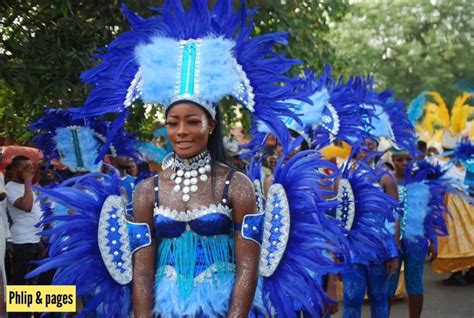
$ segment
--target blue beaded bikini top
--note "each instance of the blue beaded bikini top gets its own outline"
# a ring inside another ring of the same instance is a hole
[[[181,236],[186,230],[190,230],[199,235],[204,236],[211,236],[225,234],[231,234],[233,229],[232,211],[228,205],[229,185],[234,172],[232,169],[226,179],[221,203],[186,211],[177,211],[163,206],[159,204],[159,200],[158,191],[159,191],[158,176],[154,178],[154,194],[155,198],[154,209],[154,219],[156,235],[160,238],[175,238]]]

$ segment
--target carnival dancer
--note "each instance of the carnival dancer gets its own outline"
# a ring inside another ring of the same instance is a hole
[[[360,317],[366,286],[368,293],[372,317],[388,317],[389,312],[388,303],[388,289],[390,277],[394,275],[397,269],[397,248],[399,244],[399,222],[396,216],[396,203],[398,199],[397,184],[393,175],[382,166],[375,163],[384,153],[378,152],[379,140],[383,139],[394,145],[404,146],[413,149],[415,145],[414,129],[410,124],[408,118],[404,112],[403,104],[394,101],[393,96],[389,91],[378,93],[373,88],[372,80],[368,79],[369,94],[379,101],[372,104],[363,104],[362,107],[373,110],[372,116],[364,117],[366,132],[372,136],[367,137],[361,147],[354,149],[356,160],[353,166],[359,168],[352,173],[361,174],[365,173],[368,185],[360,186],[368,191],[373,186],[386,195],[382,196],[379,192],[378,210],[375,206],[372,212],[378,218],[379,226],[387,228],[385,233],[379,234],[378,238],[384,241],[377,246],[384,251],[364,264],[363,259],[355,258],[352,270],[342,274],[344,290],[344,317]],[[357,216],[357,208],[363,209],[367,198],[360,196],[357,200],[361,206],[356,208],[355,215]]]
[[[251,36],[253,25],[249,16],[253,11],[243,7],[237,12],[233,11],[230,1],[218,1],[210,13],[207,1],[197,0],[186,13],[179,1],[169,1],[159,10],[160,15],[144,19],[122,7],[132,26],[132,31],[120,35],[101,56],[102,63],[83,74],[83,79],[93,87],[85,105],[77,114],[90,117],[112,112],[122,113],[139,98],[143,103],[164,105],[169,139],[175,151],[164,171],[157,177],[145,180],[135,194],[136,223],[124,220],[125,208],[117,196],[117,181],[114,176],[92,175],[73,180],[67,187],[45,190],[47,195],[71,207],[76,214],[62,217],[71,221],[76,218],[88,224],[87,231],[76,228],[73,222],[67,222],[48,232],[56,238],[50,257],[31,276],[48,268],[59,268],[55,283],[72,283],[77,285],[80,294],[93,294],[85,310],[89,313],[98,311],[108,316],[127,316],[130,310],[130,285],[133,276],[133,308],[135,317],[147,317],[153,314],[162,317],[190,316],[195,317],[245,316],[253,309],[280,317],[294,316],[293,308],[286,303],[287,299],[298,300],[312,316],[319,316],[326,296],[317,282],[312,281],[310,273],[323,273],[340,269],[331,255],[345,258],[344,237],[325,228],[318,218],[316,198],[320,198],[318,184],[321,178],[315,169],[322,164],[311,153],[298,156],[276,171],[274,184],[270,188],[264,213],[256,214],[254,189],[248,178],[223,163],[218,102],[226,96],[232,96],[257,119],[266,123],[281,142],[286,152],[293,148],[281,116],[294,116],[290,105],[281,100],[303,99],[306,95],[298,90],[300,81],[285,75],[289,68],[299,62],[274,53],[271,49],[277,43],[286,44],[286,35],[281,33]],[[96,266],[92,272],[96,279],[76,279],[92,273],[74,264],[80,256]],[[79,237],[88,242],[87,250],[74,244]],[[261,296],[254,297],[260,271]],[[315,250],[315,255],[306,256],[307,250]],[[137,252],[132,268],[132,252]]]
[[[397,243],[392,232],[385,228],[386,223],[396,223],[394,212],[397,205],[398,195],[395,180],[391,174],[384,169],[375,165],[375,155],[378,144],[376,140],[367,138],[365,142],[357,153],[356,158],[343,174],[344,178],[339,181],[338,199],[353,200],[352,209],[343,210],[344,206],[349,204],[341,204],[339,212],[342,223],[349,231],[349,239],[354,242],[352,264],[349,271],[342,273],[344,306],[343,317],[361,317],[361,310],[366,290],[368,295],[372,317],[388,317],[388,288],[389,278],[397,271]]]
[[[398,284],[400,269],[403,262],[405,270],[405,283],[408,295],[409,317],[414,318],[421,316],[423,304],[423,276],[425,256],[429,255],[431,261],[435,259],[437,254],[437,236],[448,235],[444,217],[446,210],[444,199],[445,190],[442,184],[442,177],[444,173],[439,166],[431,164],[424,160],[413,162],[409,151],[400,150],[393,152],[393,162],[395,166],[395,172],[397,179],[400,202],[400,235],[399,266],[397,274],[391,280],[389,290],[389,297],[393,297]]]
[[[359,317],[366,289],[368,288],[373,317],[388,317],[387,293],[389,273],[394,273],[397,267],[397,256],[396,245],[391,235],[384,228],[386,220],[393,221],[393,210],[396,205],[397,194],[395,179],[381,169],[374,170],[369,163],[362,162],[370,155],[369,162],[374,160],[374,150],[369,147],[374,145],[374,139],[381,137],[391,138],[394,143],[410,144],[414,142],[414,135],[407,119],[399,118],[395,126],[391,122],[392,118],[404,113],[400,104],[388,103],[388,99],[393,96],[388,92],[376,93],[371,80],[354,77],[344,83],[341,79],[337,82],[330,76],[330,67],[327,66],[320,78],[308,73],[304,82],[311,94],[309,98],[312,103],[294,102],[296,112],[299,116],[301,123],[291,118],[285,120],[288,127],[305,138],[306,143],[313,148],[320,149],[330,144],[335,140],[343,140],[353,146],[353,153],[360,153],[358,162],[346,162],[340,171],[336,168],[340,175],[332,186],[337,191],[335,216],[346,233],[351,252],[351,269],[343,272],[344,288],[344,317]],[[265,133],[265,126],[258,125],[260,132]],[[385,132],[380,131],[379,126],[385,126]],[[358,148],[365,141],[364,148]],[[380,185],[385,188],[383,192]]]

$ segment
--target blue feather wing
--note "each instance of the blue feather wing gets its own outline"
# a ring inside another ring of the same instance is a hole
[[[323,311],[323,303],[330,300],[323,290],[319,277],[325,274],[342,270],[342,264],[336,264],[335,257],[342,260],[348,257],[348,246],[343,231],[336,220],[328,218],[326,214],[329,208],[334,207],[331,203],[327,203],[323,197],[332,191],[323,189],[322,184],[327,184],[328,179],[332,179],[336,175],[326,175],[318,172],[319,169],[325,169],[338,170],[331,164],[322,160],[316,151],[304,151],[297,154],[286,162],[281,158],[274,171],[274,184],[279,184],[284,187],[289,204],[291,225],[288,235],[288,242],[282,258],[278,266],[272,275],[263,279],[263,295],[267,302],[267,306],[276,312],[278,316],[295,317],[294,301],[301,304],[312,316],[317,316]]]
[[[129,315],[131,308],[131,292],[130,285],[120,285],[111,277],[102,259],[98,245],[98,225],[102,204],[109,195],[119,195],[119,177],[97,174],[91,174],[83,177],[72,179],[52,189],[39,188],[41,195],[72,211],[72,215],[48,214],[41,220],[43,224],[54,222],[53,227],[41,233],[49,238],[50,245],[48,257],[38,262],[38,267],[26,276],[32,277],[52,269],[56,269],[53,281],[53,285],[76,285],[77,297],[89,297],[83,310],[78,316],[83,317],[96,313],[109,317],[125,317]]]

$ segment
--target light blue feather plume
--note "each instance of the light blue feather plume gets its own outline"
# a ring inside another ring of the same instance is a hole
[[[94,131],[90,128],[77,126],[75,127],[65,127],[56,129],[56,134],[54,138],[56,142],[56,146],[61,156],[61,161],[72,171],[82,171],[99,172],[102,162],[95,163],[98,153],[100,147],[94,134]]]
[[[408,117],[412,125],[414,125],[422,116],[424,111],[424,107],[426,103],[426,91],[422,91],[416,98],[411,101],[408,107],[407,111]]]
[[[424,221],[429,212],[429,204],[431,197],[431,193],[429,185],[423,182],[415,182],[406,186],[407,192],[407,198],[408,206],[407,204],[406,218],[405,237],[408,241],[415,242],[425,237]]]

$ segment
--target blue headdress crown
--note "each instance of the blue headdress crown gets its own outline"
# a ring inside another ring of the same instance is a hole
[[[216,112],[216,103],[226,96],[232,96],[253,113],[254,109],[255,97],[250,82],[242,68],[233,55],[232,50],[236,44],[233,40],[226,39],[221,36],[216,38],[210,37],[194,40],[176,40],[163,37],[155,37],[151,39],[151,43],[140,45],[135,49],[135,54],[140,66],[134,81],[136,85],[129,87],[128,96],[140,97],[144,102],[164,105],[166,109],[175,102],[187,100],[197,103],[203,107],[214,117]],[[125,106],[132,103],[133,99],[127,99]]]
[[[206,0],[193,0],[189,10],[185,11],[179,0],[165,1],[164,7],[157,9],[151,8],[161,14],[145,19],[122,6],[122,10],[133,29],[120,35],[108,46],[106,51],[98,55],[102,63],[82,74],[82,79],[93,87],[81,112],[81,116],[94,116],[112,112],[121,112],[138,100],[148,104],[158,104],[167,109],[175,103],[181,101],[191,101],[205,108],[211,116],[215,116],[218,102],[228,96],[233,97],[257,118],[265,123],[280,140],[288,139],[288,133],[283,123],[277,119],[283,116],[295,116],[286,103],[280,101],[299,97],[298,88],[299,80],[286,75],[289,69],[300,61],[287,58],[273,51],[272,47],[276,44],[287,44],[287,33],[276,33],[252,36],[254,10],[246,10],[244,1],[239,11],[233,10],[231,1],[218,1],[210,11]]]
[[[364,104],[363,107],[373,109],[373,116],[365,116],[365,128],[367,132],[375,138],[385,138],[391,142],[395,148],[406,150],[411,153],[416,153],[416,137],[414,132],[414,128],[410,122],[404,106],[403,102],[394,100],[392,92],[386,91],[379,93],[372,89],[371,94],[373,97],[373,102],[369,104]]]
[[[341,79],[337,82],[331,75],[331,68],[328,64],[320,77],[316,77],[314,73],[306,72],[306,77],[301,79],[302,83],[300,89],[306,94],[305,99],[293,99],[285,101],[291,106],[298,118],[286,117],[284,121],[287,127],[304,136],[307,142],[317,149],[327,146],[337,139],[342,140],[352,145],[357,144],[363,137],[368,135],[364,129],[363,117],[372,117],[373,109],[361,107],[363,103],[373,102],[374,98],[369,94],[368,85],[360,78],[354,77],[345,82]],[[269,133],[269,129],[260,123],[256,129],[261,132]]]
[[[107,154],[115,157],[119,155],[135,157],[138,155],[138,151],[134,148],[135,138],[124,131],[120,116],[115,122],[93,120],[95,119],[74,118],[74,114],[77,109],[72,108],[68,110],[60,109],[47,109],[42,117],[30,124],[29,129],[37,133],[33,139],[33,143],[42,150],[45,157],[49,159],[58,159],[69,168],[72,172],[95,172],[99,171],[102,164],[102,158]]]

